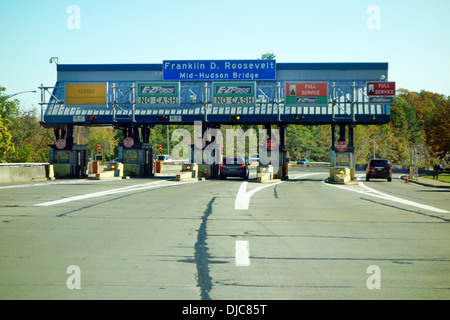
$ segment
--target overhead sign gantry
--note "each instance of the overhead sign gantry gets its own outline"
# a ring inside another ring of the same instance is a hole
[[[57,82],[54,87],[41,87],[42,125],[49,127],[64,125],[100,125],[157,124],[162,120],[172,124],[182,123],[187,124],[199,121],[221,124],[231,123],[229,116],[239,114],[243,123],[297,123],[301,120],[302,124],[322,124],[355,122],[359,124],[380,124],[390,122],[389,105],[392,101],[390,91],[384,89],[385,95],[371,95],[368,89],[368,83],[381,83],[380,79],[387,78],[388,63],[278,63],[274,60],[177,60],[165,61],[161,64],[132,65],[58,65]],[[161,115],[169,116],[162,119]]]
[[[334,131],[337,125],[341,133],[339,141],[346,140],[345,127],[349,127],[348,152],[353,152],[353,128],[357,125],[382,124],[390,122],[390,109],[395,93],[395,83],[387,81],[388,63],[278,63],[274,60],[165,60],[160,64],[141,64],[57,65],[57,83],[52,87],[41,86],[41,122],[43,126],[54,128],[56,136],[69,135],[65,149],[71,149],[73,145],[73,127],[77,125],[108,125],[120,128],[126,137],[134,137],[133,147],[149,150],[148,139],[151,127],[161,124],[193,124],[201,121],[206,128],[228,124],[263,124],[267,126],[277,124],[282,128],[279,149],[284,148],[284,128],[289,124],[316,125],[331,125]],[[149,152],[141,156],[149,163]],[[333,135],[333,149],[337,145]]]

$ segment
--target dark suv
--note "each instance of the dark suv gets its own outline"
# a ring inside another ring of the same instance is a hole
[[[220,179],[225,179],[228,177],[240,177],[246,180],[249,178],[249,170],[248,163],[241,157],[224,157],[221,165],[220,166]]]
[[[372,178],[382,178],[387,179],[390,183],[392,179],[392,169],[391,165],[387,159],[373,159],[371,160],[370,160],[366,168],[366,181],[368,181]]]

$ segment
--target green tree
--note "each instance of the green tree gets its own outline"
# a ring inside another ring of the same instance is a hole
[[[16,113],[19,107],[19,100],[15,99],[8,99],[8,95],[6,95],[6,88],[0,86],[0,114],[3,118],[4,119],[11,119]]]
[[[399,135],[404,138],[409,146],[422,142],[424,125],[418,118],[415,108],[410,105],[405,98],[401,97],[395,97],[395,104],[391,108],[391,127],[395,134]]]
[[[449,127],[450,123],[450,101],[448,97],[445,101],[439,104],[434,108],[432,117],[426,129],[427,145],[432,154],[438,158],[443,159],[446,155],[450,153],[450,131]]]
[[[10,130],[10,121],[17,109],[18,105],[18,100],[10,100],[5,92],[6,88],[0,86],[0,162],[6,162],[6,154],[9,152],[14,152],[14,145],[11,141],[12,136]]]
[[[286,136],[289,158],[293,160],[298,160],[305,157],[303,154],[304,152],[311,151],[317,147],[317,142],[314,136],[309,127],[300,125],[288,125],[286,132]]]
[[[37,110],[35,109],[28,111],[21,111],[18,109],[14,117],[10,121],[9,130],[11,133],[11,142],[14,146],[14,149],[10,150],[6,153],[6,161],[11,163],[24,162],[48,162],[48,145],[54,142],[53,136],[51,130],[43,128],[40,124],[37,115]]]
[[[267,52],[267,53],[262,54],[260,58],[262,60],[271,60],[276,59],[276,57],[275,53],[271,53]]]
[[[406,115],[408,128],[404,131],[410,130],[412,134],[409,135],[409,141],[412,145],[420,143],[425,146],[421,152],[425,154],[427,150],[433,157],[444,158],[450,151],[449,134],[449,108],[450,98],[443,95],[423,90],[418,93],[409,91],[405,89],[399,89],[396,101],[402,104],[402,99],[406,100],[407,104],[413,111],[408,112],[404,107]]]
[[[87,147],[94,155],[97,151],[97,145],[100,145],[107,159],[113,159],[115,156],[114,152],[119,142],[117,138],[117,133],[115,129],[111,127],[80,127],[79,130],[79,144],[87,144]],[[110,142],[110,151],[106,152],[103,150],[104,142]]]
[[[3,119],[2,115],[0,115],[0,162],[6,162],[6,154],[9,152],[14,152],[14,145],[11,141],[12,136],[11,135],[8,129],[9,120]]]

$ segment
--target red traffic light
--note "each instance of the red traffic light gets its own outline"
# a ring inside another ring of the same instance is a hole
[[[158,145],[158,148],[161,149],[162,147],[162,145]]]
[[[101,149],[101,145],[97,145],[97,149],[100,150]]]

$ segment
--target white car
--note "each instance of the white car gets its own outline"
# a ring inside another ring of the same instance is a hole
[[[156,161],[160,161],[166,163],[172,163],[173,161],[170,155],[158,155],[156,159]]]

